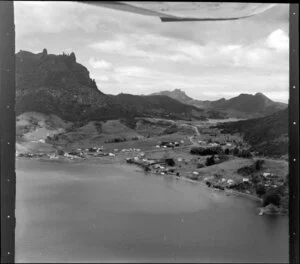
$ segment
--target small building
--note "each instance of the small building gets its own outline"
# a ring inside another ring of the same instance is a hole
[[[249,178],[243,178],[243,182],[247,182],[248,183],[249,182]]]
[[[262,175],[264,176],[262,177],[270,177],[271,175],[272,174],[268,172],[264,172]]]
[[[227,182],[227,184],[232,185],[234,184],[234,181],[232,179],[228,179]]]
[[[193,175],[199,175],[199,172],[195,171],[193,171]]]

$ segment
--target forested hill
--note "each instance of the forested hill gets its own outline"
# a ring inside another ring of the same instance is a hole
[[[285,109],[268,116],[262,118],[245,120],[236,122],[224,123],[216,126],[219,128],[225,133],[239,133],[243,134],[244,139],[252,146],[253,150],[257,151],[261,154],[269,156],[278,156],[283,155],[288,153],[288,108]]]

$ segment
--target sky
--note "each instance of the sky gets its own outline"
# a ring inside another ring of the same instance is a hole
[[[16,51],[23,50],[39,53],[45,48],[52,54],[58,54],[74,52],[78,62],[84,65],[89,70],[91,78],[95,79],[99,90],[107,94],[129,93],[134,94],[149,94],[165,90],[181,89],[190,97],[200,100],[216,100],[222,98],[230,98],[242,93],[254,94],[260,91],[274,101],[288,102],[289,70],[289,4],[279,4],[263,13],[245,19],[229,21],[224,21],[169,23],[162,23],[158,17],[152,17],[115,10],[74,2],[35,2],[15,1]]]

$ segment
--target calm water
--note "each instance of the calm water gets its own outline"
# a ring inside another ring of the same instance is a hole
[[[288,262],[288,217],[258,216],[255,203],[245,199],[227,196],[222,193],[215,192],[192,183],[178,180],[171,177],[160,177],[141,174],[136,168],[123,165],[99,165],[17,160],[17,199],[16,262],[272,262]]]

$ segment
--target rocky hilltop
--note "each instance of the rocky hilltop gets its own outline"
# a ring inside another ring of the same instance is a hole
[[[167,117],[171,119],[205,119],[204,111],[196,107],[185,104],[166,96],[141,96],[122,94],[115,96],[104,94],[99,90],[95,81],[90,78],[88,69],[76,61],[75,53],[58,55],[49,54],[45,48],[43,52],[36,54],[26,51],[21,51],[16,54],[16,83],[17,87],[16,104],[16,109],[17,115],[30,111],[56,115],[66,120],[73,121],[104,120],[127,117],[142,116]]]

